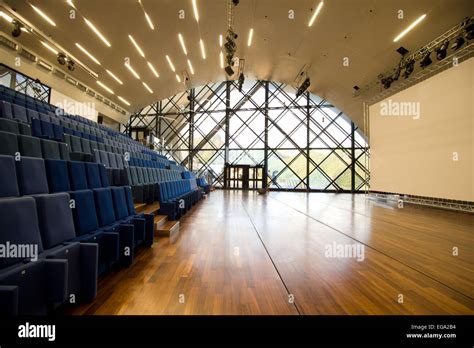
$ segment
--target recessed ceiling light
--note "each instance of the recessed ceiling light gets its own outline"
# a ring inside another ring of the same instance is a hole
[[[112,77],[120,84],[123,85],[123,82],[115,75],[110,71],[106,69],[106,72]]]
[[[223,38],[222,34],[220,35],[219,36],[219,44],[221,48],[223,45]]]
[[[76,9],[76,8],[72,0],[67,0],[67,3],[72,7],[75,9]]]
[[[108,41],[100,32],[88,19],[84,18],[84,19],[86,23],[95,33],[108,47],[111,47],[111,45]]]
[[[253,34],[253,28],[251,28],[249,32],[248,42],[248,46],[251,46],[252,42]]]
[[[179,75],[177,73],[176,76],[177,81],[181,83],[181,79]]]
[[[426,14],[424,14],[421,16],[416,20],[412,23],[396,37],[393,41],[394,42],[396,42],[404,36],[418,24],[426,17]]]
[[[35,6],[31,4],[30,5],[31,7],[52,26],[56,26],[55,22],[50,18],[43,12],[38,8]]]
[[[45,47],[52,52],[57,55],[58,53],[59,52],[46,43],[42,41],[41,40],[41,44]]]
[[[318,5],[315,11],[308,24],[308,25],[310,28],[313,24],[321,9],[323,5],[323,1],[321,1]]]
[[[184,40],[180,32],[178,35],[180,43],[181,43],[182,48],[185,55],[187,55],[187,51],[185,45]]]
[[[192,2],[195,18],[198,23],[199,21],[199,15],[197,7],[196,0],[192,0]]]
[[[152,94],[153,94],[153,90],[144,82],[142,82],[143,86]]]
[[[114,94],[114,92],[107,86],[101,82],[99,81],[97,81],[97,85],[98,84],[104,89],[108,91],[109,93]]]
[[[0,17],[4,18],[7,21],[11,23],[13,20],[14,19],[2,11],[0,11]]]
[[[127,105],[130,106],[130,103],[126,100],[120,96],[117,96],[119,100],[120,100]]]
[[[154,67],[150,62],[147,62],[147,63],[149,67],[157,78],[159,78],[159,74],[158,73]]]
[[[151,20],[151,19],[145,10],[145,9],[142,3],[141,4],[141,0],[138,0],[138,2],[140,5],[144,13],[146,19],[152,31],[153,29],[154,31],[154,26]]]
[[[145,55],[141,48],[140,47],[136,42],[132,36],[130,35],[128,35],[129,39],[130,39],[137,50],[142,57],[145,57]]]
[[[125,63],[125,65],[134,76],[138,79],[140,79],[140,77],[137,73],[131,66],[130,64]]]
[[[220,65],[223,70],[224,67],[224,56],[222,50],[220,53]]]
[[[91,54],[84,48],[79,44],[77,43],[75,43],[76,46],[92,60],[97,64],[100,65],[102,64]]]
[[[202,56],[203,59],[206,59],[206,54],[203,40],[201,38],[200,40],[200,44]]]
[[[194,75],[194,70],[190,60],[188,59],[187,61],[191,74]]]
[[[172,71],[175,72],[175,68],[169,56],[167,55],[166,54],[166,58],[169,64]]]

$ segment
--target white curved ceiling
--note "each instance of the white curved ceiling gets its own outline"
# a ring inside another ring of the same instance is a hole
[[[304,64],[310,64],[311,92],[326,98],[360,125],[362,121],[362,102],[366,96],[352,97],[353,85],[363,86],[374,81],[378,74],[392,68],[401,57],[394,51],[402,45],[413,52],[473,13],[474,1],[465,0],[326,0],[312,28],[307,23],[320,0],[241,0],[235,11],[234,29],[239,35],[237,56],[244,58],[246,79],[275,80],[291,84]],[[195,21],[191,0],[141,0],[155,27],[152,31],[145,19],[143,10],[137,0],[72,0],[78,11],[75,19],[70,19],[71,6],[64,0],[5,0],[4,2],[61,46],[99,74],[99,80],[112,89],[116,95],[110,94],[97,85],[96,80],[78,68],[72,75],[131,112],[185,89],[184,83],[178,83],[164,56],[169,55],[179,73],[188,69],[187,58],[191,60],[195,73],[190,79],[193,86],[224,80],[226,76],[219,63],[219,34],[225,34],[227,27],[226,0],[196,0],[200,17],[199,24]],[[43,47],[34,36],[25,34],[19,37],[18,41],[51,61],[55,61],[54,54]],[[427,14],[426,19],[396,44],[392,39],[423,13]],[[106,46],[85,23],[81,16],[87,17],[102,33],[112,46]],[[52,26],[33,10],[30,3],[44,11],[57,25]],[[140,76],[139,81],[124,66],[124,57],[129,57],[134,68]],[[76,46],[76,41],[99,60],[101,65],[97,65]],[[140,55],[127,36],[131,34],[144,51],[145,59]],[[178,33],[182,34],[189,54],[186,58],[178,39]],[[199,44],[200,36],[204,42],[207,59],[202,58]],[[253,43],[248,48],[247,39],[250,27],[254,28]],[[161,77],[156,78],[147,65],[147,60],[153,64]],[[118,84],[104,69],[110,70],[123,81],[123,85]],[[11,31],[6,22],[1,20],[0,30],[7,32]],[[129,107],[116,98],[118,94],[130,102]],[[404,20],[397,19],[399,9],[404,11]],[[343,57],[349,57],[349,66],[343,66]],[[141,83],[145,82],[153,91],[151,95]],[[184,10],[185,19],[179,19],[180,10]],[[294,11],[294,19],[289,19],[289,11]]]

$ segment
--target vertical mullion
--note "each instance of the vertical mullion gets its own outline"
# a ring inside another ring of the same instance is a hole
[[[194,114],[195,106],[195,90],[193,87],[190,91],[190,104],[189,125],[188,132],[189,130],[188,151],[188,168],[191,172],[192,171],[193,165],[193,154],[192,150],[194,146],[193,144],[194,130],[194,118],[195,112]]]
[[[306,156],[306,177],[305,182],[306,180],[307,191],[311,190],[310,189],[309,172],[310,174],[310,159],[309,161],[310,155],[310,149],[309,151],[310,145],[310,94],[308,90],[307,95],[306,116],[307,137]]]
[[[264,113],[265,117],[264,122],[265,122],[264,129],[264,172],[262,176],[263,181],[264,180],[262,184],[262,188],[266,189],[267,188],[268,180],[267,176],[268,174],[268,137],[269,115],[269,82],[265,80],[265,106]]]
[[[226,167],[229,162],[229,133],[230,103],[231,81],[226,81],[226,98],[225,103],[226,101],[225,123],[225,163]],[[224,188],[227,188],[227,172],[228,171],[224,170]]]
[[[354,138],[355,130],[355,126],[354,122],[351,121],[351,192],[354,193],[355,191],[355,136]]]

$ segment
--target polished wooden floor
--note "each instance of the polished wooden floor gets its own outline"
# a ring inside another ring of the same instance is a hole
[[[215,191],[181,220],[180,236],[175,244],[169,244],[167,239],[160,239],[151,249],[140,252],[133,267],[110,274],[100,281],[98,296],[94,303],[77,307],[69,312],[76,314],[299,314],[474,314],[474,219],[472,215],[407,205],[402,209],[382,202],[366,199],[365,195],[273,192],[265,196],[260,196],[253,192],[231,191]],[[360,262],[353,258],[329,258],[325,256],[325,247],[335,242],[339,244],[363,243],[366,257]],[[453,255],[453,247],[458,248],[458,256]]]

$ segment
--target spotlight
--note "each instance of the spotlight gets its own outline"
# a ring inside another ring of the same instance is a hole
[[[466,35],[467,40],[472,40],[474,37],[474,23],[472,20],[471,23],[467,25],[466,29],[465,27]]]
[[[409,77],[414,70],[415,61],[413,59],[409,61],[408,61],[405,66],[405,70],[403,76],[406,80]]]
[[[442,43],[442,44],[436,51],[436,55],[438,60],[441,60],[445,58],[447,54],[447,50],[449,45],[449,41],[447,40]]]
[[[68,70],[73,71],[75,70],[75,65],[74,61],[70,60],[68,60],[67,65]]]
[[[296,96],[298,98],[300,96],[309,88],[310,84],[310,79],[309,77],[305,79],[305,80],[299,88],[298,88]]]
[[[423,56],[423,57],[420,62],[420,66],[423,68],[424,68],[430,65],[432,62],[431,57],[430,59],[431,52],[427,51]]]
[[[232,1],[235,7],[236,6],[238,5],[240,1],[238,0],[232,0]]]
[[[65,65],[66,63],[66,56],[62,53],[58,53],[57,58],[57,62],[61,65]]]
[[[229,65],[224,68],[226,69],[224,69],[227,74],[227,75],[231,76],[235,73],[231,66],[230,67],[230,63]]]
[[[233,38],[235,41],[238,37],[238,36],[232,29],[228,29],[228,33],[229,37]]]
[[[402,46],[400,47],[396,50],[402,57],[406,55],[409,51],[405,48]]]
[[[455,41],[451,46],[451,49],[456,50],[458,50],[465,42],[465,40],[462,35],[461,35],[457,37]]]
[[[392,76],[388,76],[390,77],[385,77],[381,79],[381,83],[383,84],[384,88],[385,89],[389,89],[391,87],[391,83],[395,80],[393,80]]]
[[[23,26],[22,24],[15,20],[13,20],[12,25],[13,23],[12,36],[16,38],[20,36],[22,31],[21,29]]]

